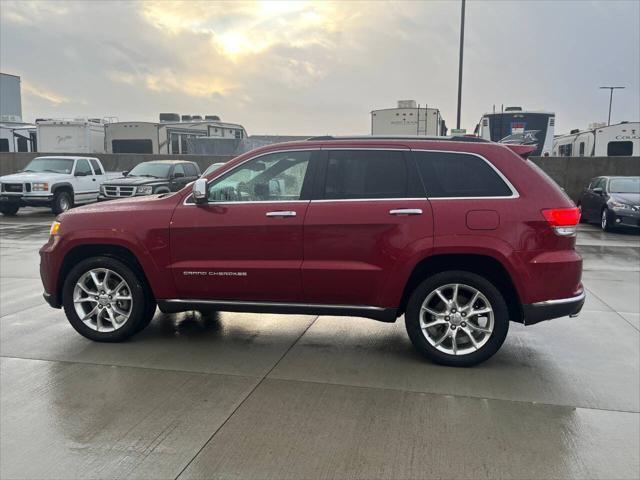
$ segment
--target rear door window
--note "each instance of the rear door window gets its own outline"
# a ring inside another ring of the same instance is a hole
[[[90,159],[90,162],[96,175],[102,175],[103,173],[99,163],[94,159]]]
[[[184,167],[186,174],[187,177],[194,177],[198,176],[198,174],[195,165],[191,164],[184,164]]]
[[[408,172],[405,158],[403,152],[399,151],[373,150],[340,150],[336,151],[328,151],[325,181],[323,195],[324,199],[369,199],[402,198],[407,197],[408,187]]]
[[[482,158],[474,155],[462,153],[434,152],[423,152],[415,151],[414,156],[428,197],[434,198],[473,197],[508,197],[513,195],[511,189],[496,171]]]

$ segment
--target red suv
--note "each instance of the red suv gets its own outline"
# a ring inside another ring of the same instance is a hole
[[[408,334],[419,353],[441,364],[463,366],[476,364],[492,356],[505,340],[510,320],[527,325],[580,312],[585,296],[581,281],[582,260],[574,248],[579,211],[561,189],[533,164],[515,153],[516,148],[467,137],[428,139],[406,138],[348,138],[318,137],[309,140],[268,146],[243,155],[179,192],[123,200],[77,208],[61,215],[52,227],[51,238],[41,250],[41,274],[47,302],[55,308],[63,307],[72,326],[81,334],[95,341],[121,341],[140,331],[151,321],[157,305],[162,311],[208,310],[360,316],[391,323],[404,314]]]

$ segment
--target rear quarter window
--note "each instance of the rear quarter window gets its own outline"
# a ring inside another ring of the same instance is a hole
[[[414,157],[428,197],[437,198],[468,197],[510,197],[513,193],[510,188],[489,163],[478,156],[464,153],[442,152],[414,152]]]

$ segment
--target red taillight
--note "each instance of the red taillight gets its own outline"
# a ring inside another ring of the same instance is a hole
[[[556,234],[563,236],[568,236],[576,234],[576,227],[580,220],[580,210],[576,207],[572,208],[546,209],[542,210],[542,214],[549,224],[554,230]]]

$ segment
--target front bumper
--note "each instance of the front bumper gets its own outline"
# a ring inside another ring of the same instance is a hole
[[[48,193],[38,194],[10,194],[3,192],[0,195],[0,203],[14,205],[16,204],[21,207],[28,206],[51,206],[53,199],[53,195]]]
[[[613,209],[609,211],[609,220],[611,225],[616,226],[638,228],[640,227],[640,210],[622,209]]]
[[[586,296],[584,291],[576,296],[568,298],[558,299],[539,302],[531,304],[522,305],[524,317],[524,325],[530,325],[543,321],[566,316],[574,317],[578,315],[584,304]]]

